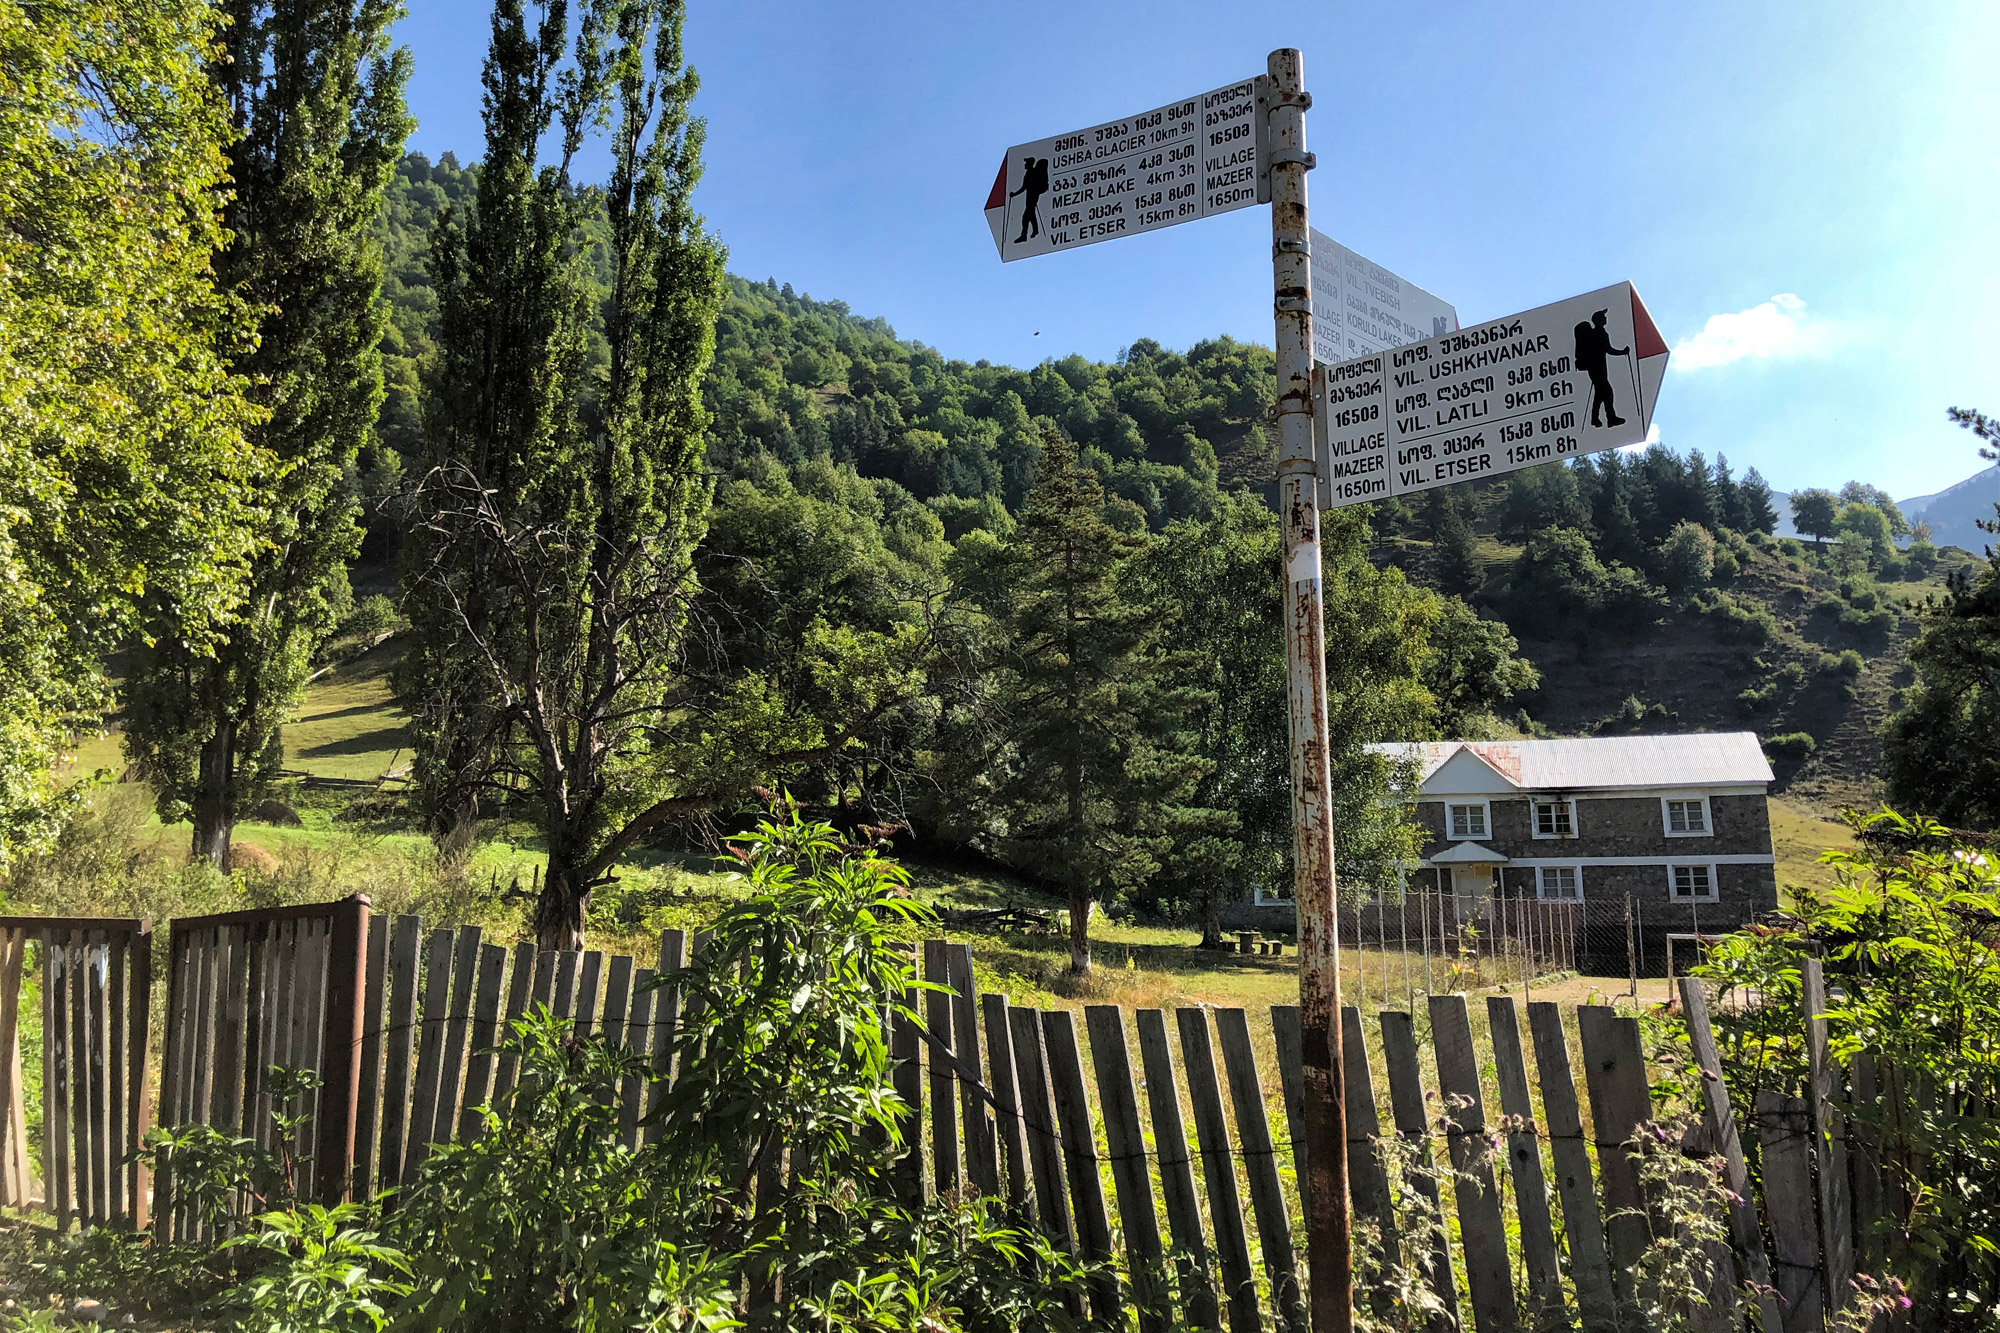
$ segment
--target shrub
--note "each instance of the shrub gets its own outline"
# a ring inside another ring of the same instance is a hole
[[[1853,1106],[1849,1112],[1860,1135],[1897,1167],[1901,1204],[1887,1271],[1855,1286],[1857,1313],[1842,1328],[1881,1327],[1880,1310],[1899,1306],[1897,1324],[1914,1329],[1991,1330],[1992,1293],[2000,1290],[2000,1247],[1965,1240],[2000,1235],[2000,1142],[1986,1109],[2000,1093],[1990,1034],[2000,1029],[2000,951],[1994,947],[1993,908],[2000,885],[1989,848],[1964,840],[1937,823],[1886,812],[1848,816],[1860,849],[1826,853],[1836,881],[1832,888],[1793,886],[1793,913],[1783,925],[1752,927],[1717,946],[1696,973],[1725,989],[1712,1011],[1732,1100],[1747,1109],[1760,1089],[1790,1089],[1806,1068],[1805,1034],[1798,1016],[1800,962],[1816,955],[1839,984],[1829,987],[1825,1014],[1835,1063],[1859,1057],[1918,1094]],[[1752,1003],[1730,1003],[1731,992],[1756,998]]]
[[[1778,691],[1777,682],[1768,682],[1763,685],[1744,689],[1737,696],[1738,705],[1745,714],[1752,714],[1761,712],[1771,707],[1775,702]]]
[[[1794,690],[1803,684],[1807,674],[1804,665],[1795,661],[1784,663],[1777,673],[1777,678],[1781,685],[1788,690]]]
[[[1874,610],[1880,603],[1882,594],[1875,580],[1867,575],[1855,575],[1841,580],[1838,586],[1839,596],[1851,606],[1863,610]]]
[[[1690,601],[1689,608],[1709,621],[1725,641],[1761,647],[1777,635],[1778,625],[1774,617],[1765,610],[1747,605],[1726,593],[1704,588]]]
[[[1854,637],[1873,640],[1884,638],[1893,629],[1896,619],[1895,612],[1886,605],[1866,610],[1856,607],[1847,608],[1838,615],[1838,623],[1841,629]]]
[[[1661,580],[1669,590],[1684,595],[1707,586],[1713,579],[1717,544],[1707,529],[1699,524],[1683,520],[1672,529],[1658,548],[1658,563]]]
[[[1802,760],[1813,754],[1818,746],[1816,741],[1808,732],[1799,731],[1767,737],[1763,743],[1767,755],[1774,759],[1787,760]]]
[[[371,642],[394,629],[399,621],[394,603],[387,596],[372,595],[362,599],[340,624],[338,634],[343,637],[351,636],[366,642]]]
[[[1903,558],[1911,574],[1918,578],[1927,578],[1936,567],[1938,560],[1938,549],[1927,535],[1920,534],[1912,542]]]
[[[1816,663],[1816,668],[1821,674],[1854,680],[1862,674],[1866,663],[1859,652],[1850,648],[1836,653],[1830,652],[1821,654]]]

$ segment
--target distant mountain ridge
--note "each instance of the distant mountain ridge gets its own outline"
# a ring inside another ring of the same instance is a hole
[[[1995,536],[1977,527],[1980,520],[1991,522],[1995,517],[1995,506],[2000,503],[2000,464],[1995,464],[1937,493],[1899,501],[1899,507],[1913,524],[1921,519],[1929,524],[1934,542],[1940,546],[1955,545],[1977,554],[1995,542]]]
[[[1978,521],[1994,519],[1996,504],[2000,504],[2000,463],[1980,471],[1935,493],[1897,501],[1898,507],[1913,526],[1920,518],[1930,524],[1933,542],[1939,546],[1956,546],[1978,555],[1996,539],[1978,527]],[[1775,535],[1804,538],[1791,523],[1790,492],[1773,491],[1772,500],[1780,516]]]

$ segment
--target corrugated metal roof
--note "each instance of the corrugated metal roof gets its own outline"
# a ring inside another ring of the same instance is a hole
[[[1774,776],[1754,732],[1733,732],[1596,738],[1382,743],[1368,748],[1395,758],[1415,758],[1425,783],[1458,751],[1468,750],[1519,788],[1535,790],[1567,790],[1758,784],[1772,783]]]

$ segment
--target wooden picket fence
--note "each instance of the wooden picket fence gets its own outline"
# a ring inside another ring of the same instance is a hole
[[[0,1206],[25,1207],[36,1201],[56,1215],[59,1225],[146,1226],[150,1183],[133,1155],[151,1121],[147,1056],[152,986],[151,923],[145,919],[0,916]],[[22,1058],[20,998],[31,944],[40,949],[43,1140],[38,1164],[29,1144]]]
[[[898,1188],[910,1202],[966,1190],[1000,1198],[1071,1253],[1103,1265],[1087,1296],[1093,1317],[1118,1324],[1135,1311],[1142,1333],[1176,1327],[1305,1330],[1304,1083],[1299,1009],[1274,1005],[1266,1029],[1241,1008],[1136,1009],[1033,1010],[976,989],[969,946],[935,939],[922,945],[920,987],[888,1023],[894,1085],[906,1107]],[[204,1123],[298,1157],[308,1189],[320,1198],[369,1197],[411,1181],[434,1145],[476,1136],[518,1072],[493,1046],[507,1023],[537,1006],[649,1057],[657,1079],[628,1078],[618,1094],[620,1135],[632,1147],[655,1140],[650,1104],[668,1077],[680,1001],[669,983],[699,942],[668,930],[650,967],[628,956],[489,945],[478,927],[427,929],[416,916],[374,917],[359,897],[335,903],[174,921],[169,942],[161,1117],[168,1124]],[[1390,1253],[1430,1251],[1428,1280],[1446,1311],[1467,1310],[1476,1333],[1563,1326],[1597,1333],[1631,1325],[1634,1269],[1655,1237],[1631,1144],[1654,1111],[1638,1020],[1612,1008],[1486,998],[1483,1041],[1464,994],[1428,996],[1426,1012],[1342,1013],[1352,1207]],[[1716,1156],[1741,1203],[1732,1212],[1731,1282],[1717,1288],[1717,1328],[1744,1326],[1734,1293],[1746,1282],[1766,1333],[1817,1331],[1842,1301],[1857,1263],[1879,1263],[1878,1224],[1893,1211],[1888,1149],[1857,1132],[1851,1111],[1879,1092],[1865,1059],[1842,1071],[1828,1061],[1819,965],[1807,961],[1804,1025],[1812,1073],[1802,1098],[1774,1089],[1758,1097],[1751,1178],[1698,984],[1684,978],[1680,991],[1701,1080],[1705,1126],[1687,1150]],[[0,918],[0,1040],[7,1203],[29,1202],[15,1027],[26,944],[42,943],[47,1119],[44,1202],[62,1221],[145,1225],[148,1183],[126,1160],[147,1126],[146,1017],[151,976],[146,923]],[[290,1106],[273,1106],[270,1065],[314,1070],[322,1086]],[[175,1238],[209,1239],[192,1210],[161,1191],[153,1222]],[[1397,1200],[1418,1197],[1456,1223],[1429,1227]],[[292,1144],[275,1142],[274,1110],[299,1116]]]

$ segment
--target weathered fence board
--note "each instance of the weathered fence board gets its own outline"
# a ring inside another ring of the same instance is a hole
[[[1242,1205],[1242,1194],[1236,1178],[1206,1009],[1190,1007],[1176,1010],[1187,1082],[1208,1197],[1210,1218],[1232,1333],[1254,1333],[1261,1328],[1261,1313],[1250,1259]]]
[[[991,1091],[996,1103],[995,1127],[1002,1151],[1006,1180],[1006,1197],[1016,1217],[1026,1219],[1032,1206],[1032,1183],[1028,1168],[1026,1142],[1016,1078],[1008,1000],[1004,995],[990,993],[980,996],[984,1017]]]
[[[1849,1180],[1848,1125],[1837,1090],[1838,1068],[1828,1054],[1827,993],[1820,959],[1808,957],[1801,962],[1802,990],[1813,1124],[1813,1145],[1819,1191],[1821,1239],[1825,1269],[1825,1298],[1831,1309],[1840,1310],[1849,1303],[1855,1259]]]
[[[1506,1238],[1506,1225],[1486,1134],[1478,1056],[1474,1048],[1463,994],[1429,996],[1433,1044],[1445,1108],[1447,1146],[1456,1177],[1453,1192],[1463,1240],[1467,1284],[1479,1333],[1511,1333],[1519,1324]]]
[[[1805,1101],[1765,1087],[1757,1090],[1755,1101],[1765,1213],[1771,1231],[1773,1267],[1785,1333],[1816,1333],[1823,1326],[1823,1301],[1811,1173],[1810,1122]]]
[[[1543,1095],[1544,1132],[1548,1137],[1568,1248],[1569,1268],[1584,1333],[1616,1333],[1618,1318],[1599,1207],[1559,1005],[1552,1002],[1531,1002],[1528,1007],[1539,1085]]]
[[[1502,1114],[1508,1119],[1508,1160],[1513,1183],[1522,1257],[1527,1279],[1527,1323],[1531,1328],[1560,1319],[1566,1320],[1557,1252],[1538,1131],[1515,1002],[1511,996],[1493,996],[1487,1002],[1489,1029]]]
[[[955,1090],[957,1061],[952,1045],[952,1012],[950,992],[941,988],[924,991],[924,1009],[930,1098],[931,1162],[934,1186],[940,1194],[955,1192],[959,1185],[959,1139]],[[926,941],[923,956],[924,980],[937,988],[948,986],[946,944],[942,940]]]
[[[1205,1236],[1178,1089],[1180,1085],[1161,1009],[1141,1008],[1135,1014],[1163,1199],[1174,1250],[1174,1264],[1180,1303],[1191,1326],[1207,1331],[1221,1327],[1209,1250]]]
[[[1678,984],[1693,1057],[1699,1073],[1705,1129],[1723,1161],[1723,1183],[1731,1192],[1728,1212],[1734,1246],[1744,1268],[1739,1277],[1751,1289],[1759,1314],[1760,1328],[1768,1333],[1783,1326],[1742,1146],[1700,982],[1693,977],[1683,977]]]
[[[1117,1006],[1090,1006],[1085,1009],[1086,1020],[1125,1248],[1142,1333],[1155,1333],[1169,1327],[1170,1315],[1165,1305],[1163,1254],[1122,1011]]]
[[[1457,1328],[1458,1295],[1448,1235],[1445,1227],[1431,1146],[1432,1136],[1422,1083],[1412,1015],[1401,1011],[1383,1011],[1379,1016],[1393,1114],[1398,1136],[1423,1158],[1406,1176],[1405,1185],[1422,1199],[1433,1223],[1428,1227],[1429,1275],[1434,1292],[1444,1312],[1433,1318],[1427,1327],[1437,1331]]]
[[[1037,1210],[1043,1229],[1053,1242],[1074,1254],[1076,1250],[1070,1212],[1070,1204],[1043,1053],[1043,1031],[1037,1011],[1013,1007],[1009,1012],[1018,1094],[1020,1098],[1024,1130],[1033,1171]]]
[[[1615,1288],[1621,1303],[1636,1311],[1637,1296],[1630,1277],[1651,1240],[1634,1149],[1640,1126],[1651,1118],[1650,1095],[1636,1021],[1607,1006],[1583,1005],[1577,1011],[1598,1159],[1600,1191]]]
[[[1278,1172],[1275,1144],[1270,1133],[1263,1092],[1256,1068],[1245,1010],[1238,1008],[1217,1009],[1214,1017],[1229,1083],[1240,1152],[1258,1229],[1260,1246],[1273,1302],[1281,1325],[1297,1333],[1305,1333],[1308,1320],[1294,1257],[1290,1226]]]
[[[1098,1321],[1109,1323],[1121,1308],[1116,1276],[1108,1266],[1113,1257],[1110,1226],[1091,1114],[1072,1014],[1066,1010],[1052,1010],[1041,1013],[1045,1057],[1058,1120],[1064,1167],[1070,1190],[1078,1247],[1083,1259],[1107,1265],[1092,1278],[1092,1306]]]

